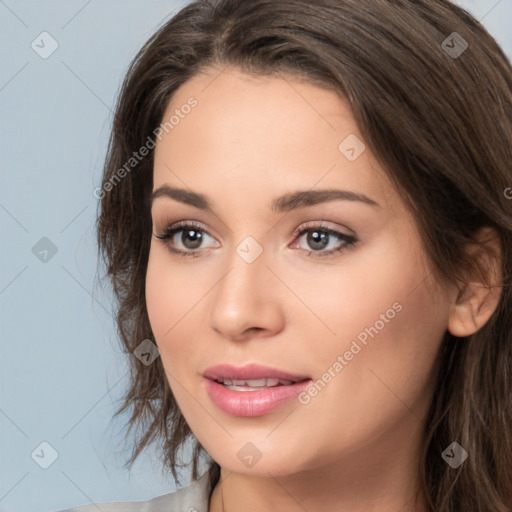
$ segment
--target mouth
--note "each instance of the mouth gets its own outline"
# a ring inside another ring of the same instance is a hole
[[[233,416],[242,416],[249,417],[260,416],[270,413],[285,403],[290,401],[307,388],[312,379],[307,376],[295,374],[282,370],[255,364],[242,367],[237,367],[229,365],[219,365],[208,369],[203,375],[205,379],[206,390],[212,402],[223,411]]]

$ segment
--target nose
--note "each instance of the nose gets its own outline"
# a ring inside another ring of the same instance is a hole
[[[249,263],[241,257],[234,250],[234,255],[229,261],[229,266],[221,279],[212,291],[209,322],[212,329],[223,336],[234,341],[240,341],[256,337],[260,338],[274,336],[282,330],[284,323],[284,314],[282,301],[280,295],[283,291],[279,281],[267,267],[268,262],[265,251],[254,261]]]

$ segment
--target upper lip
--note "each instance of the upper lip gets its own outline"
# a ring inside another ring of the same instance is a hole
[[[202,375],[211,380],[224,379],[247,380],[253,380],[267,378],[275,378],[283,380],[288,380],[297,382],[309,379],[310,377],[303,375],[291,373],[280,369],[253,363],[239,367],[228,364],[222,364],[209,367]]]

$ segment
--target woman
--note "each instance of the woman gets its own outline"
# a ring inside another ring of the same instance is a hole
[[[145,428],[129,463],[152,441],[161,441],[163,460],[176,479],[183,442],[194,440],[192,484],[173,493],[142,503],[101,504],[101,510],[260,511],[512,511],[512,168],[512,68],[496,42],[470,14],[446,0],[251,0],[215,0],[191,2],[153,36],[132,62],[119,97],[102,186],[97,238],[119,303],[118,327],[126,352],[131,354],[132,382],[119,413],[132,407],[130,425]],[[197,479],[201,454],[210,462],[209,470]],[[92,505],[75,509],[85,512],[97,507]]]

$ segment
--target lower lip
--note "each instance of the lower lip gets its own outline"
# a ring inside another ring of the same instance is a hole
[[[205,379],[207,392],[210,398],[220,409],[229,414],[234,416],[251,417],[261,416],[270,413],[280,406],[294,398],[306,389],[311,382],[311,379],[290,385],[277,386],[265,388],[259,391],[236,391],[228,389],[221,384],[210,379]]]

